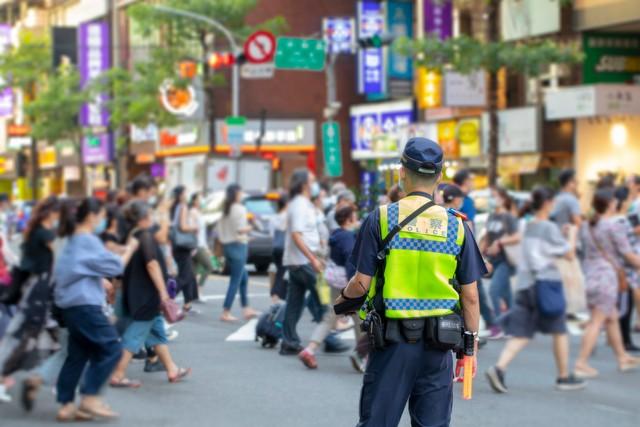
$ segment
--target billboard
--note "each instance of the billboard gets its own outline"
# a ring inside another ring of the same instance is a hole
[[[110,68],[110,46],[109,29],[107,23],[102,21],[80,24],[78,31],[78,65],[80,74],[81,84],[83,86]],[[99,94],[94,101],[83,105],[80,111],[80,124],[84,127],[107,127],[109,123],[109,113],[104,105],[107,99],[107,94]]]
[[[384,94],[387,88],[386,81],[385,48],[367,48],[358,50],[358,92],[362,94],[373,95]],[[368,38],[377,35],[382,35],[385,30],[385,18],[382,6],[379,2],[370,0],[358,1],[358,12],[357,16],[358,30],[358,38]]]

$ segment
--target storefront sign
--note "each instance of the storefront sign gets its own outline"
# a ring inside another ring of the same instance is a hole
[[[10,86],[0,90],[0,117],[12,116],[14,103],[13,92]],[[12,27],[8,24],[0,24],[0,55],[6,53],[12,46],[11,37]],[[3,76],[0,76],[0,85],[4,85],[5,83]]]
[[[546,120],[555,120],[571,118],[580,118],[600,116],[631,115],[640,114],[640,86],[628,85],[621,85],[604,84],[598,85],[567,87],[554,91],[547,92],[545,99]]]
[[[110,41],[108,24],[105,22],[92,22],[79,25],[78,33],[79,37],[78,46],[78,57],[80,77],[82,87],[86,86],[89,82],[99,76],[110,68]],[[109,113],[105,106],[107,98],[107,94],[99,94],[94,101],[81,107],[80,114],[80,124],[85,127],[107,127],[109,123]]]
[[[14,150],[19,150],[22,148],[27,148],[31,146],[32,137],[27,136],[10,136],[8,139],[7,148]]]
[[[265,121],[261,150],[272,152],[294,152],[311,151],[315,150],[315,122],[312,120],[282,120],[274,119]],[[242,136],[242,144],[241,148],[242,152],[249,152],[256,151],[256,142],[259,138],[261,133],[261,120],[246,120]],[[229,137],[229,128],[224,120],[216,120],[215,125],[215,135],[216,141],[215,150],[218,152],[229,152],[231,148]]]
[[[362,94],[373,95],[385,94],[387,88],[386,81],[385,49],[381,48],[367,48],[358,50],[358,92]],[[382,35],[385,30],[385,18],[381,3],[371,0],[358,1],[357,17],[358,23],[358,38],[369,38],[375,35]]]
[[[480,119],[474,118],[470,119],[464,119],[457,122],[457,137],[459,148],[459,156],[462,158],[477,157],[481,155],[481,142],[480,123]]]
[[[444,75],[444,105],[450,107],[472,107],[485,106],[487,98],[486,76],[484,71],[477,71],[467,75],[455,72],[446,72]]]
[[[453,31],[453,11],[452,0],[425,0],[424,7],[424,13],[425,33],[436,37],[442,40],[452,37]]]
[[[97,135],[92,135],[84,136],[82,140],[82,158],[83,164],[98,164],[107,163],[112,160],[112,147],[110,134],[99,134]]]
[[[382,158],[394,158],[399,157],[400,136],[400,129],[415,121],[414,116],[412,100],[361,105],[351,107],[350,111],[352,131],[352,158],[356,160]]]
[[[623,34],[583,33],[583,46],[585,57],[583,64],[583,83],[628,83],[633,81],[635,76],[640,76],[640,37],[636,34]]]
[[[164,178],[166,173],[165,167],[164,163],[153,163],[150,167],[150,172],[152,177],[157,178]]]
[[[15,154],[8,154],[0,156],[0,178],[11,179],[15,177],[15,165],[16,159]]]
[[[395,38],[404,37],[413,38],[413,3],[404,1],[391,0],[387,2],[387,22],[388,30]],[[389,53],[389,68],[388,72],[389,78],[407,80],[412,80],[413,76],[413,63],[410,57],[405,56],[395,53],[392,49]]]
[[[57,167],[57,155],[56,148],[51,146],[46,146],[44,147],[39,147],[38,154],[38,163],[40,168],[45,169],[49,169]]]
[[[184,122],[176,126],[161,129],[159,137],[159,146],[156,155],[161,156],[180,154],[190,154],[207,153],[209,149],[208,123]]]
[[[500,3],[500,16],[502,39],[506,41],[516,40],[557,32],[561,29],[559,0],[502,0]]]
[[[135,125],[131,125],[130,130],[130,137],[131,141],[130,148],[130,153],[135,155],[146,154],[153,155],[156,150],[156,146],[159,140],[159,130],[156,124],[151,123],[144,127],[140,127]]]
[[[441,99],[442,95],[441,84],[442,78],[440,73],[436,71],[430,71],[423,67],[417,67],[417,80],[415,85],[417,102],[420,109],[427,109],[441,106]]]
[[[31,130],[30,126],[25,124],[21,124],[9,123],[7,126],[7,135],[11,137],[13,137],[26,136],[30,134]]]
[[[533,153],[538,151],[539,147],[540,131],[541,125],[538,111],[536,107],[525,107],[523,108],[516,108],[499,111],[498,116],[499,127],[498,131],[499,139],[499,154]],[[489,119],[488,114],[483,114],[482,120],[483,138],[486,145],[489,139]]]
[[[437,123],[437,141],[441,146],[446,158],[459,158],[459,152],[458,143],[456,139],[456,120],[448,120]]]
[[[166,80],[159,88],[161,101],[164,108],[170,113],[180,117],[190,118],[195,114],[199,107],[199,104],[195,89],[191,84],[186,87],[175,87],[173,80]]]
[[[342,160],[340,138],[340,127],[338,122],[331,122],[322,123],[322,137],[325,171],[325,175],[329,177],[338,177],[342,176]]]
[[[353,18],[349,17],[328,17],[323,19],[323,33],[328,52],[333,54],[348,53],[353,53],[355,49],[355,22]]]

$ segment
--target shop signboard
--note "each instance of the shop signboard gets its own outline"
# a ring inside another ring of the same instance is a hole
[[[594,33],[584,32],[583,37],[583,48],[585,56],[583,66],[583,83],[632,83],[636,77],[640,75],[640,38],[638,34],[615,33],[611,34],[603,33]]]
[[[403,37],[413,38],[413,2],[394,0],[387,1],[387,24],[389,32],[396,38]],[[410,57],[398,54],[392,50],[389,52],[388,71],[389,78],[405,80],[413,80],[413,62]]]
[[[498,117],[499,127],[498,131],[499,145],[498,150],[499,154],[508,154],[531,153],[537,152],[539,148],[540,133],[541,127],[540,116],[537,107],[524,107],[498,111]],[[489,139],[489,119],[488,114],[484,113],[482,119],[483,139],[486,145]]]
[[[38,164],[41,169],[49,169],[57,167],[57,155],[56,148],[52,146],[47,146],[43,147],[41,146],[38,150]]]
[[[327,49],[330,54],[353,53],[355,50],[355,20],[350,17],[327,17],[323,19],[323,34]]]
[[[480,122],[480,118],[470,118],[459,120],[457,124],[457,138],[459,149],[459,156],[462,158],[471,158],[480,156],[481,152],[481,143]]]
[[[340,138],[340,127],[338,122],[331,121],[322,124],[322,140],[324,159],[325,171],[325,175],[329,177],[338,177],[342,176],[342,160]]]
[[[302,152],[315,150],[315,122],[311,120],[291,120],[269,119],[264,122],[264,134],[262,138],[261,150],[269,152]],[[248,119],[245,123],[242,135],[241,152],[251,152],[257,150],[256,143],[261,134],[262,120]],[[225,120],[215,120],[215,136],[216,140],[215,151],[220,152],[229,152],[231,148],[229,137],[229,127]]]
[[[0,91],[0,117],[5,117],[13,114],[14,99],[12,90],[10,87],[6,87]],[[0,24],[0,55],[1,55],[8,51],[12,45],[11,38],[12,27],[8,24]],[[0,78],[0,85],[4,85],[6,83],[1,75]]]
[[[99,164],[109,163],[112,159],[112,146],[110,134],[98,134],[96,135],[88,135],[83,137],[82,142],[82,161],[84,165]]]
[[[468,74],[463,74],[455,72],[446,72],[444,75],[443,105],[449,107],[481,107],[486,105],[487,97],[486,75],[484,71],[479,71]]]
[[[382,95],[386,93],[387,89],[387,85],[386,48],[372,48],[358,49],[358,92],[362,94],[371,95]],[[382,4],[377,1],[371,0],[363,0],[358,2],[357,14],[358,32],[358,38],[368,38],[378,35],[382,35],[385,30],[385,19]]]
[[[275,57],[275,65],[276,69],[302,70],[313,71],[321,71],[324,69],[326,56],[325,47],[325,41],[321,39],[302,38],[292,37],[278,37]]]
[[[453,31],[453,9],[452,0],[425,0],[424,5],[424,29],[426,34],[434,36],[442,40],[452,37]]]
[[[83,87],[110,68],[110,45],[109,28],[107,22],[101,21],[81,24],[78,31],[78,57],[80,77],[80,82]],[[107,127],[109,123],[109,113],[105,106],[107,98],[107,94],[100,94],[90,103],[83,104],[80,111],[80,124],[84,127]]]
[[[545,99],[546,120],[555,120],[577,118],[583,118],[599,116],[636,115],[640,114],[640,86],[628,85],[601,84],[569,87],[547,92]]]
[[[445,158],[459,158],[459,151],[456,130],[457,128],[455,120],[445,120],[437,123],[437,141],[442,148]]]
[[[159,140],[159,129],[157,125],[153,123],[151,123],[143,127],[141,126],[131,125],[130,130],[130,138],[131,142],[130,147],[130,153],[135,155],[146,154],[154,154],[156,150],[156,146]]]
[[[502,0],[500,3],[501,28],[502,40],[507,41],[518,40],[560,31],[561,26],[560,11],[560,4],[559,0]]]
[[[408,100],[352,106],[350,110],[352,137],[351,147],[352,157],[355,160],[392,158],[399,157],[401,129],[415,121],[412,101]]]

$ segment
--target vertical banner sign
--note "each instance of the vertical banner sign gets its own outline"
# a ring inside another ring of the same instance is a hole
[[[413,3],[395,0],[387,2],[387,23],[389,31],[395,38],[404,37],[413,38]],[[391,51],[389,54],[389,68],[388,72],[390,78],[405,80],[413,80],[413,65],[410,57],[404,56]]]
[[[385,48],[367,48],[358,50],[358,90],[360,94],[375,95],[385,94],[386,90],[386,81]],[[385,18],[381,4],[376,1],[368,0],[358,1],[357,19],[358,23],[358,38],[367,38],[383,34],[385,25]]]
[[[325,169],[325,175],[329,177],[338,177],[342,176],[342,160],[340,142],[340,130],[339,123],[331,121],[322,124],[322,139],[324,159]]]
[[[106,22],[92,22],[79,25],[78,53],[79,67],[81,82],[83,88],[91,80],[95,78],[110,68],[110,43],[108,26]],[[83,105],[80,112],[80,124],[85,127],[108,127],[109,117],[108,111],[104,106],[107,94],[99,94],[93,102]]]
[[[84,136],[82,140],[82,160],[84,165],[93,164],[101,164],[110,162],[112,159],[111,141],[110,134],[100,134],[98,135]]]
[[[349,17],[328,17],[323,19],[323,36],[327,47],[327,51],[332,54],[350,53],[354,53],[355,45],[355,21]]]
[[[13,93],[12,89],[9,87],[0,90],[0,117],[8,116],[12,115],[14,102]],[[0,24],[0,55],[7,53],[11,47],[11,26],[7,24]],[[3,76],[0,76],[0,85],[5,83]]]
[[[424,17],[425,33],[431,35],[435,36],[442,40],[452,37],[453,33],[453,13],[452,0],[425,0],[424,7]]]

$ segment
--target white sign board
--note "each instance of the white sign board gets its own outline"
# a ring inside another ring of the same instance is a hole
[[[484,71],[478,71],[467,75],[454,72],[446,72],[444,76],[444,88],[443,105],[449,107],[481,107],[486,105],[487,97],[486,75]]]
[[[131,125],[130,134],[131,142],[135,143],[150,142],[157,142],[159,138],[159,131],[158,126],[152,123],[144,127],[140,127],[135,125]]]
[[[226,158],[216,158],[209,160],[207,171],[207,187],[208,191],[224,191],[227,187],[229,185],[236,182],[237,174],[237,160]]]
[[[503,110],[498,112],[498,120],[499,124],[498,135],[499,141],[498,154],[530,153],[538,151],[541,128],[540,116],[536,107],[525,107]],[[484,146],[488,148],[489,134],[489,117],[486,112],[482,117],[482,125]]]
[[[627,115],[635,115],[640,114],[640,86],[612,84],[602,84],[598,85],[588,85],[562,88],[558,90],[548,91],[545,96],[546,120],[555,120],[573,118],[582,118],[600,116]]]
[[[502,0],[500,3],[500,16],[502,39],[505,41],[517,40],[550,33],[558,32],[561,28],[560,15],[560,7],[559,0]]]
[[[245,191],[253,191],[265,193],[271,190],[271,176],[272,170],[270,161],[261,159],[249,159],[214,158],[209,160],[207,170],[207,189],[212,192],[223,191],[232,183],[238,183]]]
[[[246,63],[242,65],[240,69],[241,77],[245,79],[268,79],[274,77],[275,66],[272,62],[270,63],[257,64],[251,63]]]

